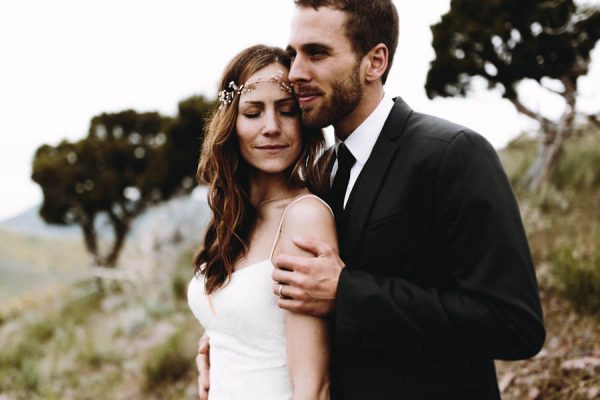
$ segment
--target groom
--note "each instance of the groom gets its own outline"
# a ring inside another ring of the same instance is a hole
[[[541,349],[545,335],[537,285],[528,245],[513,193],[495,151],[483,137],[464,127],[414,111],[400,98],[387,98],[383,87],[397,47],[398,17],[392,0],[296,0],[296,13],[292,23],[288,49],[293,61],[289,77],[295,85],[305,124],[314,128],[333,124],[338,142],[331,164],[332,186],[329,201],[336,215],[340,245],[339,259],[328,245],[306,237],[295,239],[296,245],[315,254],[314,259],[280,255],[275,261],[273,293],[282,295],[278,306],[296,312],[329,317],[332,324],[332,392],[336,399],[449,399],[472,400],[500,399],[493,359],[515,360],[531,357]]]

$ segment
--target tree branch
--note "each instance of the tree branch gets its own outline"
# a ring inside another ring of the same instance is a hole
[[[517,96],[512,96],[507,98],[513,103],[517,110],[517,111],[539,122],[542,126],[555,125],[552,121],[538,113],[535,112],[526,107],[518,98]]]

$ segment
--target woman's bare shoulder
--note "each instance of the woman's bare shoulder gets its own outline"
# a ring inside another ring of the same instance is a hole
[[[329,221],[333,221],[333,214],[331,209],[325,201],[315,195],[306,195],[297,199],[289,207],[286,214],[286,219],[298,222],[303,222],[300,220],[309,220],[313,222],[322,220]]]
[[[315,236],[322,236],[318,233],[324,230],[328,231],[335,228],[335,221],[331,210],[327,204],[321,199],[313,195],[298,198],[294,203],[290,205],[286,213],[284,224],[289,234],[296,235],[303,235],[307,234]]]

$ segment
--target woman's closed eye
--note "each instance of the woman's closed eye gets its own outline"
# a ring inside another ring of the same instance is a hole
[[[281,108],[277,110],[277,114],[286,117],[296,117],[299,115],[299,111],[298,107],[284,107],[286,108]],[[246,118],[251,119],[255,119],[260,117],[263,113],[263,111],[257,110],[247,110],[249,111],[244,111],[242,115]]]
[[[299,115],[299,111],[297,107],[288,107],[290,108],[285,108],[278,110],[278,114],[279,114],[286,117],[295,117]]]
[[[251,119],[258,118],[261,114],[261,112],[257,111],[253,111],[251,112],[245,112],[243,113],[244,117]]]

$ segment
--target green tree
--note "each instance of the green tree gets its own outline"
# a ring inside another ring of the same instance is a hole
[[[156,113],[139,113],[131,110],[112,114],[102,114],[93,118],[86,138],[72,143],[64,141],[55,147],[44,145],[39,148],[34,157],[32,179],[41,186],[44,198],[40,213],[45,221],[52,224],[79,224],[82,230],[86,249],[92,254],[97,265],[114,267],[134,217],[141,213],[148,205],[164,199],[163,187],[168,171],[164,149],[167,142],[166,130],[171,120]],[[96,219],[102,212],[106,214],[114,232],[114,241],[107,254],[99,254]]]
[[[199,150],[204,138],[204,129],[206,120],[216,106],[216,102],[201,96],[193,96],[179,102],[177,116],[167,130],[168,140],[165,147],[168,167],[168,175],[163,190],[168,196],[177,191],[189,191],[195,187],[195,176],[199,159]]]
[[[44,198],[40,213],[45,221],[52,224],[77,224],[81,227],[86,248],[92,255],[97,265],[114,267],[134,219],[150,205],[166,200],[173,196],[190,192],[194,187],[196,171],[205,122],[216,103],[201,96],[194,96],[180,102],[178,115],[174,119],[165,117],[157,113],[138,113],[132,110],[109,114],[105,113],[93,118],[86,138],[72,143],[65,140],[56,146],[43,145],[37,151],[34,158],[32,179],[41,186]],[[97,216],[106,215],[114,233],[114,240],[107,254],[101,254],[98,244]]]
[[[534,190],[547,179],[548,174],[559,158],[564,140],[571,135],[578,112],[576,108],[578,84],[578,78],[589,72],[590,54],[600,36],[600,7],[578,6],[571,0],[452,0],[450,11],[442,17],[441,21],[431,27],[436,58],[432,61],[425,86],[428,97],[443,96],[466,96],[476,76],[486,80],[490,88],[499,87],[503,97],[512,102],[519,112],[538,121],[541,129],[538,155],[520,183],[528,190]],[[516,86],[525,79],[532,79],[544,88],[562,97],[565,103],[565,110],[558,119],[553,120],[528,107],[522,101]],[[599,117],[590,114],[589,119],[597,124]]]

